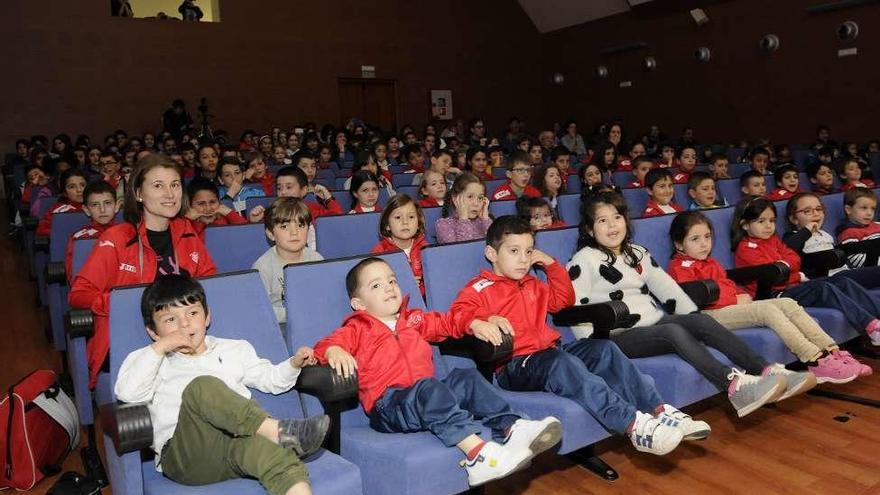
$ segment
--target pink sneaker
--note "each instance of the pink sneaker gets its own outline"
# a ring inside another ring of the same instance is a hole
[[[848,364],[832,355],[829,355],[818,360],[816,366],[809,366],[808,370],[812,372],[816,377],[818,383],[829,383],[842,384],[850,382],[859,376],[859,369],[852,365]]]
[[[872,368],[868,365],[858,361],[847,351],[842,350],[832,351],[832,356],[834,356],[845,363],[855,367],[859,370],[859,376],[870,376],[873,372]]]

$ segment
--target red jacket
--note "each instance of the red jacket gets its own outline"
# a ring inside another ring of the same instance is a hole
[[[858,225],[852,222],[848,222],[840,228],[838,230],[837,238],[840,243],[860,242],[866,240],[871,240],[880,237],[880,222],[872,222],[867,225]]]
[[[266,171],[263,177],[259,179],[251,179],[248,183],[261,186],[265,196],[274,196],[274,185],[275,177],[271,172]]]
[[[210,224],[206,224],[201,221],[196,220],[191,222],[194,230],[203,241],[205,231],[208,226],[237,225],[250,223],[242,215],[234,211],[232,211],[225,216],[221,215],[216,216],[215,220]]]
[[[459,330],[460,326],[448,315],[436,312],[427,312],[417,309],[411,310],[407,309],[408,297],[404,297],[393,332],[387,325],[365,311],[355,311],[344,320],[342,326],[326,337],[317,342],[314,348],[316,358],[322,364],[327,364],[326,351],[330,346],[339,346],[354,357],[357,363],[359,399],[366,413],[370,413],[375,403],[389,387],[408,388],[419,380],[434,376],[432,349],[428,343],[441,341],[448,337],[459,338],[470,332]]]
[[[615,170],[616,172],[627,171],[631,171],[633,170],[632,163],[630,159],[623,159],[618,162],[617,167]]]
[[[519,198],[514,191],[509,181],[496,188],[493,192],[491,198],[492,201],[500,201],[515,200]],[[524,189],[522,195],[529,197],[539,198],[542,196],[539,190],[528,184]]]
[[[546,323],[547,312],[553,313],[573,304],[575,299],[574,290],[566,269],[558,261],[546,267],[546,271],[549,283],[544,283],[530,274],[519,280],[515,280],[484,270],[460,291],[450,310],[456,322],[467,329],[474,319],[486,320],[491,316],[497,315],[508,318],[514,330],[513,357],[527,355],[553,347],[560,337],[559,333]]]
[[[408,164],[407,163],[408,167],[403,173],[409,174],[410,173],[423,173],[425,169],[424,170],[424,165],[420,164],[421,165],[412,166]]]
[[[737,304],[737,295],[746,293],[726,276],[726,271],[718,261],[711,257],[704,260],[698,260],[681,253],[676,253],[669,264],[667,270],[671,277],[679,284],[693,281],[711,279],[716,281],[720,290],[718,300],[710,306],[703,309],[718,309],[728,306]]]
[[[691,173],[689,172],[680,171],[673,174],[672,178],[674,184],[686,184],[689,180]]]
[[[421,254],[421,250],[429,245],[425,238],[425,234],[419,234],[413,241],[408,258],[413,274],[417,280],[420,291],[423,297],[425,296],[425,289],[423,281],[423,274]],[[380,253],[402,251],[389,237],[384,237],[372,248],[371,253],[376,254]]]
[[[647,201],[645,209],[642,215],[642,218],[647,218],[661,216],[668,214],[663,211],[658,203],[652,197]],[[675,202],[671,202],[668,206],[673,208],[675,212],[679,212],[683,211],[683,208]]]
[[[97,223],[93,220],[86,226],[73,234],[68,240],[65,253],[65,271],[68,281],[68,285],[72,287],[73,275],[73,269],[72,265],[73,259],[73,245],[75,240],[81,240],[94,239],[98,237],[111,226],[115,225],[115,218],[109,224],[103,225]]]
[[[428,197],[430,198],[424,198],[419,200],[418,203],[420,207],[424,208],[439,207],[441,206],[436,199],[432,198]]]
[[[37,227],[35,235],[40,236],[50,236],[53,216],[58,213],[79,212],[83,211],[81,203],[75,203],[66,199],[61,199],[50,209],[45,212]]]
[[[493,174],[489,173],[490,172],[483,170],[485,171],[481,173],[474,171],[472,171],[480,180],[484,182],[494,180],[494,178]]]
[[[72,308],[89,309],[94,313],[95,332],[87,344],[88,359],[90,372],[90,388],[95,386],[98,372],[106,358],[109,347],[109,321],[110,289],[119,286],[152,282],[155,278],[157,267],[156,255],[148,242],[145,224],[142,220],[136,228],[127,222],[116,225],[106,230],[99,238],[90,256],[74,280],[69,295],[69,302]],[[216,274],[216,268],[202,241],[194,230],[191,222],[184,218],[174,218],[169,224],[176,260],[181,270],[186,270],[193,278]],[[139,266],[139,238],[143,246],[143,267]]]
[[[801,261],[799,255],[780,240],[777,236],[774,235],[767,239],[759,239],[751,237],[746,237],[741,240],[735,251],[735,267],[741,267],[754,266],[782,261],[789,265],[790,275],[786,283],[772,289],[781,290],[790,285],[800,283],[800,273]],[[751,296],[755,297],[756,283],[750,283],[745,287]]]
[[[858,183],[852,184],[854,183],[847,183],[842,186],[840,191],[844,192],[857,187],[873,188],[877,187],[876,186],[873,180],[867,179],[861,179]]]
[[[785,200],[790,199],[795,193],[782,188],[776,188],[766,195],[767,199],[772,201]],[[795,192],[802,192],[799,188],[799,190]]]
[[[365,213],[365,212],[362,207],[361,204],[356,202],[352,208],[349,212],[349,214],[356,214]],[[382,211],[382,207],[377,202],[374,207],[375,209],[371,212],[380,212]]]
[[[641,188],[645,187],[645,185],[643,181],[639,180],[633,180],[632,182],[628,183],[627,188]]]
[[[339,215],[344,213],[338,202],[333,197],[323,205],[317,202],[305,201],[306,206],[309,208],[313,225],[318,217],[330,215]]]

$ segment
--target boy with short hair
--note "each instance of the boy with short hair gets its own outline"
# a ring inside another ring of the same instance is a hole
[[[631,182],[626,186],[629,188],[640,188],[645,187],[645,179],[648,173],[653,169],[655,164],[645,156],[639,156],[632,161],[632,170],[635,180]]]
[[[192,143],[186,142],[179,147],[179,153],[181,157],[182,164],[184,171],[184,178],[190,178],[194,176],[196,165],[196,148]]]
[[[691,145],[686,145],[680,150],[678,159],[679,169],[672,177],[673,183],[676,184],[686,184],[690,178],[690,174],[696,170],[697,162],[697,155],[696,148]]]
[[[441,174],[447,182],[447,188],[451,187],[449,180],[449,174],[460,174],[461,172],[458,168],[453,166],[454,158],[452,152],[447,149],[436,149],[433,153],[430,159],[430,165],[427,171],[431,171]],[[421,186],[423,177],[426,171],[414,174],[412,185]]]
[[[517,200],[517,215],[521,218],[529,222],[533,232],[553,228],[565,227],[567,223],[557,218],[549,202],[544,197],[538,198],[527,197],[523,196]]]
[[[276,191],[278,197],[292,197],[303,199],[308,193],[308,182],[305,172],[297,166],[286,166],[279,170],[276,177]],[[310,212],[312,223],[310,228],[308,246],[315,246],[314,222],[320,216],[345,214],[335,198],[326,187],[317,183],[314,187],[314,195],[317,201],[304,201]],[[263,221],[262,217],[258,221]]]
[[[380,258],[370,257],[359,262],[346,276],[346,286],[354,312],[345,319],[341,327],[315,344],[315,356],[320,363],[327,363],[344,377],[358,371],[359,399],[374,430],[387,433],[431,432],[448,447],[457,446],[468,458],[463,462],[471,487],[503,477],[525,465],[531,458],[558,443],[561,437],[561,423],[551,415],[539,421],[528,420],[512,409],[496,389],[473,368],[455,368],[442,380],[435,378],[431,347],[427,343],[472,334],[477,338],[498,345],[502,341],[497,333],[489,333],[499,320],[489,314],[462,323],[450,315],[407,308],[408,298],[403,298],[393,269]],[[494,441],[483,441],[479,435],[484,425],[492,429]]]
[[[553,148],[551,152],[551,161],[558,168],[562,182],[562,191],[567,190],[567,182],[570,175],[576,175],[577,171],[571,167],[571,152],[567,147],[559,145]]]
[[[768,175],[768,170],[770,158],[769,152],[766,148],[758,147],[752,151],[750,162],[751,170],[755,171],[762,175]]]
[[[853,158],[848,158],[843,160],[840,166],[840,176],[843,183],[841,190],[846,191],[855,188],[874,188],[875,184],[873,180],[862,178],[863,171],[859,162]]]
[[[194,229],[199,236],[203,238],[207,225],[233,225],[249,223],[242,215],[220,202],[218,188],[212,181],[205,179],[195,179],[187,187],[187,192],[189,199],[189,208],[186,212],[186,217],[190,219]]]
[[[490,339],[500,339],[502,332],[513,335],[513,357],[496,371],[497,383],[504,389],[516,391],[543,391],[571,399],[580,405],[608,430],[629,436],[637,450],[663,455],[674,449],[684,437],[683,430],[709,428],[663,402],[647,377],[643,375],[612,341],[605,339],[581,339],[559,346],[560,334],[546,323],[547,313],[557,312],[576,303],[571,279],[579,275],[570,273],[552,257],[534,248],[534,235],[525,219],[504,215],[495,220],[487,233],[485,255],[492,264],[492,270],[484,270],[464,286],[450,309],[459,325],[466,326],[472,321],[490,315],[498,315],[490,329]],[[528,272],[534,264],[543,267],[547,276],[546,284]]]
[[[535,197],[541,197],[540,191],[530,184],[530,180],[532,171],[528,154],[518,151],[509,156],[506,174],[508,181],[504,184],[497,187],[491,196],[491,201],[502,201],[515,200],[522,196]]]
[[[153,430],[153,449],[156,454],[156,469],[172,480],[187,485],[204,485],[233,478],[254,477],[273,495],[311,494],[307,471],[301,460],[319,450],[329,424],[327,415],[303,419],[272,419],[251,397],[249,386],[273,395],[285,392],[294,386],[302,368],[315,362],[312,349],[303,346],[290,359],[275,365],[259,357],[248,341],[205,336],[211,317],[204,290],[198,282],[184,275],[159,276],[144,292],[141,301],[141,311],[147,333],[154,342],[129,354],[121,366],[115,386],[115,394],[121,402],[148,402]]]
[[[714,180],[730,179],[729,172],[729,160],[725,155],[719,154],[713,154],[710,160],[709,169]]]
[[[794,165],[782,165],[775,169],[773,173],[777,187],[768,194],[767,198],[773,201],[790,199],[795,194],[801,191],[799,185],[799,177],[797,169]]]
[[[407,168],[403,173],[414,173],[416,174],[424,172],[424,161],[422,149],[418,144],[409,144],[402,149],[402,154],[406,162]]]
[[[108,228],[116,224],[115,217],[120,207],[116,194],[116,189],[101,179],[87,184],[84,190],[82,210],[90,219],[89,224],[71,235],[67,242],[65,254],[65,272],[70,286],[74,277],[72,264],[73,260],[73,244],[75,240],[96,239]]]
[[[642,216],[645,218],[665,215],[683,211],[682,207],[673,201],[674,193],[673,177],[670,170],[660,168],[649,171],[645,178],[645,185],[649,198]]]
[[[324,259],[320,253],[307,246],[308,234],[312,219],[309,209],[301,199],[290,197],[280,197],[269,206],[264,217],[265,234],[272,245],[251,267],[258,270],[269,295],[278,322],[283,325],[286,321],[284,275],[283,270],[287,264],[320,261]]]
[[[873,190],[866,188],[854,188],[844,192],[844,209],[847,219],[846,223],[838,227],[837,234],[838,241],[842,244],[872,240],[880,238],[880,222],[875,221],[875,215],[877,204],[877,198]],[[866,258],[866,253],[855,253],[848,256],[848,263],[851,268],[863,268]]]
[[[747,170],[740,176],[740,186],[743,196],[753,196],[764,197],[766,194],[766,182],[763,175],[759,172],[754,170]]]
[[[688,182],[688,194],[691,200],[688,210],[696,210],[711,209],[721,207],[728,206],[726,200],[717,193],[716,184],[712,176],[708,172],[697,171],[692,174]]]
[[[246,152],[244,155],[244,163],[247,164],[247,169],[244,173],[246,183],[259,187],[262,191],[264,196],[272,196],[275,177],[268,169],[265,158],[261,152]],[[282,146],[282,152],[285,152]]]
[[[828,164],[817,162],[806,165],[806,172],[812,187],[812,192],[820,196],[838,192],[834,186],[834,169]]]
[[[306,176],[307,192],[311,193],[315,192],[315,189],[319,184],[314,183],[317,175],[318,166],[314,155],[307,151],[300,151],[292,157],[292,165],[302,170]]]
[[[264,194],[261,187],[245,183],[245,176],[241,164],[237,158],[222,158],[220,164],[218,174],[222,184],[218,189],[218,194],[220,199],[230,199],[233,203],[233,210],[237,212],[242,212],[246,210],[246,200],[255,197],[262,197]]]

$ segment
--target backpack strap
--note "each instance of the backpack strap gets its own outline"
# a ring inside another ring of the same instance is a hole
[[[75,405],[57,383],[52,385],[49,389],[42,393],[33,400],[34,404],[41,409],[55,421],[64,428],[68,435],[69,439],[69,450],[74,450],[79,443],[79,438],[80,428]]]

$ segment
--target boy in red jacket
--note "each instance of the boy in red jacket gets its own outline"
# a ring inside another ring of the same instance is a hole
[[[448,315],[408,308],[391,267],[380,258],[366,258],[350,270],[346,277],[346,286],[354,313],[347,317],[340,328],[316,344],[315,356],[321,364],[330,364],[340,375],[348,376],[358,370],[359,398],[374,430],[387,433],[430,431],[448,447],[456,446],[467,455],[466,467],[470,485],[474,486],[503,477],[523,466],[534,456],[556,444],[561,437],[561,423],[551,416],[537,422],[522,418],[475,369],[455,369],[442,379],[436,379],[429,343],[473,333],[477,338],[492,341],[486,331],[493,326],[491,317],[461,325]],[[478,435],[484,425],[491,428],[497,441],[483,441]]]
[[[553,258],[534,248],[534,235],[525,219],[503,215],[494,221],[487,234],[485,254],[494,268],[482,272],[462,289],[449,311],[460,329],[494,315],[488,330],[490,341],[500,340],[500,331],[513,335],[513,358],[496,371],[497,382],[503,388],[516,391],[543,391],[571,399],[580,405],[608,430],[629,436],[637,450],[663,455],[673,450],[684,437],[679,426],[691,418],[671,406],[665,404],[646,376],[640,373],[612,341],[604,339],[582,339],[560,346],[560,334],[546,323],[547,312],[556,312],[574,304],[574,289],[565,268]],[[548,281],[547,285],[528,273],[531,265],[543,265]]]
[[[491,201],[500,201],[515,200],[522,196],[535,197],[541,197],[540,191],[533,186],[529,184],[532,171],[529,158],[527,154],[523,152],[515,152],[510,157],[507,164],[507,170],[506,174],[508,181],[495,189],[491,197]]]
[[[646,175],[644,180],[649,198],[646,204],[642,217],[645,218],[665,215],[683,211],[682,207],[673,201],[674,197],[674,183],[672,174],[668,169],[658,168],[649,171]]]
[[[846,222],[838,228],[838,241],[842,244],[872,240],[880,238],[880,222],[874,221],[877,204],[877,197],[872,189],[864,188],[853,188],[846,191],[843,199]],[[867,258],[866,253],[853,253],[848,258],[849,267],[860,268],[864,266]]]
[[[116,189],[103,180],[98,180],[87,185],[83,194],[83,211],[91,220],[89,224],[71,235],[67,243],[65,257],[65,272],[70,286],[74,277],[72,264],[73,260],[73,244],[75,240],[84,240],[97,238],[108,228],[115,225],[115,216],[120,208],[116,195]]]

